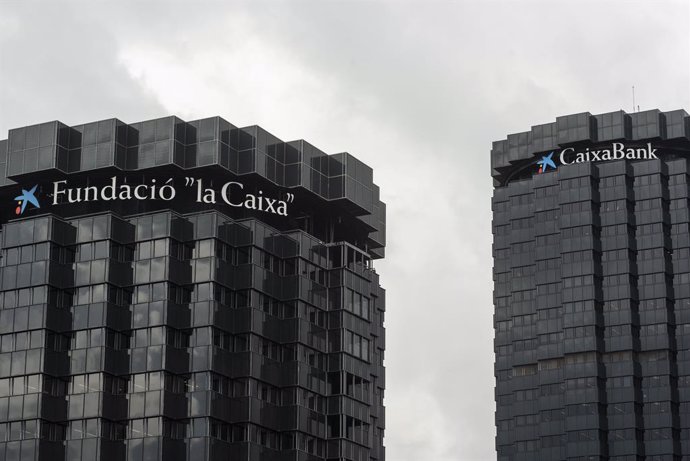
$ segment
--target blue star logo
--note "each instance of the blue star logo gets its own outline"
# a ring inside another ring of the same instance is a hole
[[[14,198],[18,202],[15,210],[15,214],[19,215],[23,214],[25,210],[28,203],[30,203],[36,208],[41,208],[35,195],[36,190],[38,186],[36,185],[28,191],[22,188],[22,194]]]
[[[541,166],[539,168],[539,173],[542,173],[546,171],[548,167],[550,167],[555,170],[557,167],[552,158],[552,157],[554,153],[553,150],[549,155],[545,156],[543,156],[541,160],[536,163]]]

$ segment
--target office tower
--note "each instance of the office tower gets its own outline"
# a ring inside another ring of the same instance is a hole
[[[129,125],[113,119],[73,126],[52,122],[9,130],[8,140],[0,141],[0,406],[0,460],[259,460],[263,461],[384,460],[384,293],[372,263],[385,255],[385,210],[371,168],[347,153],[326,155],[305,141],[284,142],[257,126],[238,128],[218,117],[186,122],[174,116]]]
[[[596,115],[586,113],[564,116],[492,144],[491,163],[494,183],[493,210],[494,302],[497,451],[499,460],[690,460],[690,204],[689,200],[690,118],[684,110],[667,111],[651,110],[633,113],[615,112]]]

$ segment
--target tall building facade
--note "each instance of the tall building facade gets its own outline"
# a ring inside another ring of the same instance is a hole
[[[70,127],[55,121],[11,130],[0,146],[0,459],[10,461],[65,460],[253,460],[257,461],[384,460],[384,329],[385,293],[371,262],[385,255],[385,210],[371,168],[347,153],[327,155],[304,141],[284,142],[257,126],[239,128],[218,117],[186,122],[174,116],[129,125],[114,119]]]
[[[492,144],[491,165],[494,182],[493,211],[494,300],[497,451],[499,460],[690,460],[690,118],[684,110],[666,112],[651,110],[633,113],[617,112],[594,115],[586,113],[565,116]]]

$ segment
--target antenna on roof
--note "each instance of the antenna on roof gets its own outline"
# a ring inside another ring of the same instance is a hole
[[[632,89],[632,99],[633,105],[632,109],[634,113],[635,111],[635,88],[633,84]]]

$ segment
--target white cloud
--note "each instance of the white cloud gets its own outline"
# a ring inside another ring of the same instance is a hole
[[[451,461],[457,459],[452,442],[455,436],[452,431],[448,415],[443,410],[443,396],[429,394],[430,386],[424,387],[410,386],[398,391],[389,392],[389,399],[401,403],[396,409],[396,417],[388,422],[388,446],[395,446],[388,449],[388,456],[392,459],[400,459],[393,456],[415,456],[417,460]],[[423,414],[425,418],[419,418]]]
[[[338,93],[338,82],[303,63],[281,44],[268,42],[256,24],[242,14],[219,18],[219,22],[192,39],[186,39],[181,46],[171,46],[168,39],[152,42],[124,41],[118,57],[133,79],[137,81],[169,111],[188,119],[219,115],[240,126],[250,125],[259,123],[269,131],[280,130],[275,134],[288,140],[304,137],[305,124],[324,128],[333,123],[343,109]],[[348,109],[368,102],[351,98],[347,103]]]

